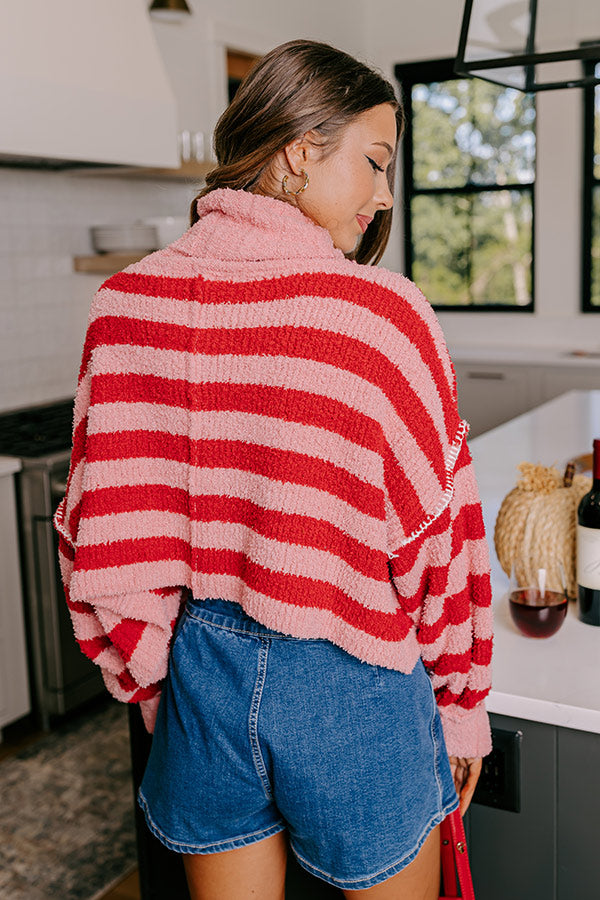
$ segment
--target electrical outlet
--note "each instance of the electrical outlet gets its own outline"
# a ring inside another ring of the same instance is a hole
[[[521,731],[507,731],[502,729],[492,728],[492,738],[493,748],[491,753],[483,759],[482,770],[473,799],[474,803],[515,812],[520,812],[520,748],[523,735]]]

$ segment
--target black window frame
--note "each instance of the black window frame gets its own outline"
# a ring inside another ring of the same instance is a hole
[[[595,92],[599,85],[591,84],[582,88],[583,98],[583,148],[582,223],[582,278],[581,309],[582,313],[600,313],[600,304],[592,305],[592,247],[594,192],[595,187],[600,193],[600,178],[596,178],[594,174],[595,126]],[[591,73],[600,61],[585,62],[586,74]]]
[[[433,308],[438,312],[461,313],[484,313],[493,312],[535,314],[535,178],[530,184],[486,185],[466,185],[461,188],[414,188],[412,180],[413,164],[412,119],[412,87],[416,84],[424,84],[452,80],[464,80],[469,77],[455,73],[455,58],[438,59],[395,64],[394,73],[400,88],[405,112],[406,125],[402,146],[403,182],[404,244],[405,274],[412,280],[413,255],[411,209],[411,197],[421,194],[442,194],[465,195],[482,193],[489,191],[514,190],[530,193],[532,214],[531,233],[531,301],[528,305],[492,304],[472,304],[464,305],[435,303],[432,298],[428,298]]]

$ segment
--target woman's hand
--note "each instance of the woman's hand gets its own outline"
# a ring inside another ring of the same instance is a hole
[[[464,816],[470,804],[482,767],[482,758],[469,758],[450,756],[449,758],[451,769],[456,791],[460,802],[459,807],[460,815]]]
[[[147,732],[152,734],[154,731],[160,697],[160,692],[155,697],[139,702],[140,709]]]

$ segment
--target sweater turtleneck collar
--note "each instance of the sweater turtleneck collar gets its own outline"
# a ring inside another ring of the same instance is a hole
[[[328,231],[315,223],[297,208],[287,202],[241,190],[217,189],[202,197],[197,204],[199,220],[176,244],[177,249],[192,256],[244,262],[281,259],[314,258],[344,259],[344,254],[334,246]]]

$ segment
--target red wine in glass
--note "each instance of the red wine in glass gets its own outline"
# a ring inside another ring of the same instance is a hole
[[[564,593],[545,590],[543,597],[540,590],[536,588],[523,588],[512,591],[509,595],[510,611],[514,623],[524,635],[534,638],[542,638],[551,636],[559,630],[566,616],[568,605],[568,599]]]

